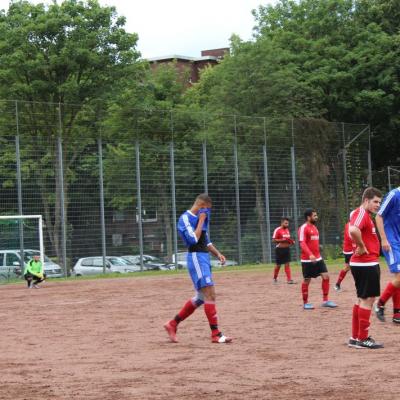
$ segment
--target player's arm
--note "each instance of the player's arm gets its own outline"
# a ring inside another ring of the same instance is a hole
[[[315,261],[316,259],[316,258],[307,245],[304,239],[300,241],[300,246],[304,254],[308,256],[311,261]]]
[[[349,233],[352,239],[356,245],[357,246],[355,252],[356,254],[360,255],[364,254],[368,254],[368,251],[362,239],[361,230],[357,227],[353,225],[349,225]]]
[[[199,216],[198,222],[196,228],[194,232],[196,237],[196,238],[200,238],[200,237],[202,233],[204,223],[207,217],[207,214],[205,213],[200,213]]]
[[[226,259],[224,255],[218,251],[218,249],[211,243],[209,243],[207,247],[211,254],[218,258],[222,265],[225,264]]]
[[[375,219],[376,225],[377,228],[381,238],[381,245],[383,250],[387,252],[389,252],[391,248],[386,236],[384,228],[384,219],[381,215],[377,214]]]

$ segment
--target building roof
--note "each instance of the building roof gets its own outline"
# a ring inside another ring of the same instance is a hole
[[[175,55],[165,55],[167,56],[162,56],[150,58],[147,58],[147,61],[152,62],[171,60],[177,59],[175,60],[181,60],[193,62],[202,61],[219,61],[218,57],[212,56],[191,57],[187,56]]]

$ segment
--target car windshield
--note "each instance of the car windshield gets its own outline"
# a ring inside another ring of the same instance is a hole
[[[159,263],[163,264],[165,262],[159,258],[155,257],[146,257],[148,258],[144,260],[144,262],[149,263]]]
[[[126,260],[120,258],[113,257],[108,259],[108,261],[114,265],[121,266],[130,265],[130,262]]]

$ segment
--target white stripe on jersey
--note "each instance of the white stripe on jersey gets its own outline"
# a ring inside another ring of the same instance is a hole
[[[300,230],[299,241],[304,241],[304,231],[307,225],[306,223],[304,224],[300,227]]]
[[[279,227],[278,227],[274,230],[272,238],[275,239],[276,239],[276,237],[277,231],[281,228]]]
[[[385,209],[389,203],[392,198],[394,197],[395,193],[395,192],[393,189],[386,198],[385,200],[381,206],[378,212],[379,215],[382,215]]]
[[[201,279],[203,275],[197,258],[197,255],[194,251],[192,254],[193,265],[194,264],[197,275],[199,279]]]
[[[365,214],[365,211],[363,207],[360,207],[360,212],[355,221],[354,226],[359,227],[360,224]]]
[[[196,241],[197,242],[198,242],[198,238],[196,236],[194,231],[193,230],[192,226],[191,226],[187,215],[185,214],[183,214],[182,218],[186,228],[190,236],[194,237]]]

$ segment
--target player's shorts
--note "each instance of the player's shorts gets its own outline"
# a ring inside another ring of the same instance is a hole
[[[318,261],[314,263],[310,262],[303,262],[301,263],[303,276],[304,279],[315,278],[319,277],[322,273],[324,273],[328,272],[326,265],[323,259]]]
[[[392,273],[400,273],[400,244],[395,243],[397,244],[391,244],[391,251],[387,252],[383,250],[382,251],[384,255],[390,271]]]
[[[350,262],[351,256],[352,258],[353,253],[348,254],[344,253],[343,253],[345,260],[345,264],[349,264]]]
[[[277,247],[275,250],[276,261],[276,265],[280,265],[289,263],[290,261],[290,249],[289,247],[283,248]]]
[[[204,287],[214,285],[212,278],[211,266],[210,261],[210,256],[208,252],[187,252],[187,260],[188,270],[190,274],[193,284],[196,290],[199,290]]]
[[[365,299],[369,297],[376,297],[380,296],[380,268],[379,264],[371,266],[350,266],[351,272],[353,276],[355,283],[358,298]]]

